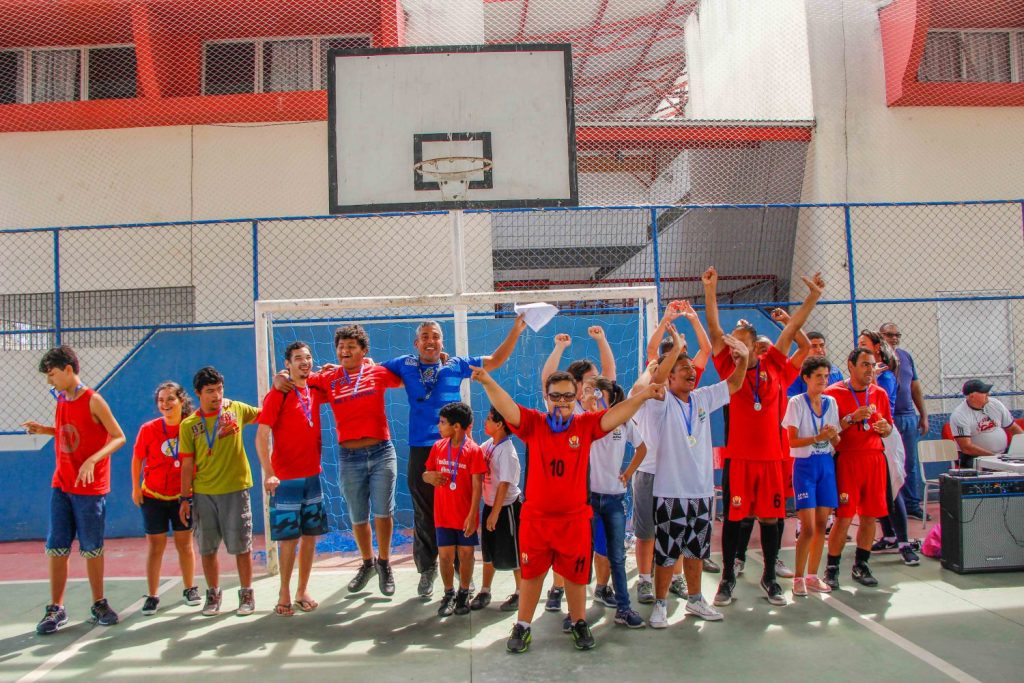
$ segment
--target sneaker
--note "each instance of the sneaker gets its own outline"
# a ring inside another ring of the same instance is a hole
[[[102,626],[109,626],[117,624],[119,620],[117,613],[110,607],[107,600],[104,598],[95,602],[91,608],[91,612],[90,621]]]
[[[358,592],[364,589],[371,577],[375,572],[375,562],[371,560],[362,563],[357,571],[356,575],[348,584],[347,588],[350,593]]]
[[[428,598],[432,596],[434,591],[434,584],[437,572],[436,567],[431,567],[420,574],[419,582],[417,588],[417,594],[421,597]]]
[[[745,559],[736,558],[734,562],[734,572],[735,576],[742,576],[744,572],[745,568]]]
[[[911,545],[908,544],[899,549],[899,554],[901,555],[903,562],[906,566],[918,566],[920,563],[920,559],[913,549]]]
[[[896,540],[889,541],[883,537],[878,540],[872,545],[871,550],[874,553],[894,553],[898,551],[899,545]]]
[[[513,612],[518,611],[519,605],[519,593],[513,593],[500,605],[500,611],[505,612]]]
[[[649,581],[641,580],[637,584],[637,599],[640,604],[651,604],[655,602],[653,583]]]
[[[687,600],[685,611],[707,621],[719,621],[723,619],[722,613],[707,603],[705,599],[703,597],[695,601]]]
[[[37,624],[36,629],[37,634],[44,635],[54,633],[66,625],[69,620],[65,608],[60,605],[52,604],[47,605],[43,619]]]
[[[238,590],[239,602],[239,606],[237,612],[237,616],[244,616],[251,615],[255,610],[254,592],[252,588],[241,588]]]
[[[760,582],[761,587],[766,592],[766,596],[769,603],[775,606],[783,606],[787,604],[781,588],[777,581],[768,582],[764,577]]]
[[[193,586],[183,590],[183,603],[189,606],[196,606],[200,604],[201,598],[199,590],[197,586]]]
[[[830,591],[838,590],[840,586],[838,578],[839,569],[838,566],[827,566],[825,572],[823,583],[829,587]]]
[[[604,606],[613,608],[617,607],[617,604],[613,588],[609,586],[595,586],[594,595],[595,602]]]
[[[155,614],[158,608],[159,602],[160,602],[159,597],[146,595],[142,609],[141,607],[141,614],[147,616]]]
[[[562,631],[567,634],[572,632],[573,624],[571,619],[567,613],[562,622]]]
[[[646,625],[642,617],[635,611],[631,609],[625,609],[623,610],[617,610],[614,617],[614,622],[620,625],[624,625],[632,629],[637,629],[642,628]]]
[[[795,577],[793,587],[793,596],[808,596],[808,591],[806,585],[806,581],[805,577]]]
[[[851,577],[860,584],[869,587],[874,587],[878,585],[877,579],[873,576],[867,563],[855,563],[851,572]]]
[[[663,629],[668,627],[667,614],[667,606],[665,601],[656,601],[650,617],[648,623],[653,629]]]
[[[572,627],[571,631],[576,649],[581,650],[588,650],[595,647],[595,641],[590,628],[586,622],[581,619],[576,622]]]
[[[469,606],[471,611],[477,611],[485,608],[491,603],[491,596],[490,591],[484,591],[477,594],[471,601]]]
[[[795,572],[787,566],[781,558],[776,560],[775,567],[776,576],[779,578],[785,578],[787,579],[795,577]]]
[[[382,561],[377,559],[377,569],[379,589],[382,594],[386,596],[392,596],[395,592],[395,583],[393,571],[390,563],[386,561]]]
[[[815,575],[806,576],[805,586],[809,592],[828,593],[832,592],[832,587],[827,583]]]
[[[527,651],[532,638],[530,627],[517,623],[513,625],[510,637],[507,641],[506,646],[507,651],[511,653],[522,653]]]
[[[686,580],[682,575],[673,579],[669,587],[669,591],[679,597],[684,599],[688,596]]]
[[[205,616],[216,616],[220,611],[222,599],[222,591],[219,589],[208,588],[206,592],[205,603],[202,609],[202,614]]]
[[[931,521],[932,519],[931,515],[926,513],[921,510],[909,511],[908,509],[907,514],[907,518],[919,521]]]
[[[703,560],[703,572],[708,573],[721,573],[721,568],[719,565],[709,558]]]
[[[470,593],[468,589],[459,589],[457,592],[454,607],[454,615],[468,615],[471,610],[469,603],[470,599]]]
[[[441,600],[441,603],[437,611],[437,615],[440,617],[448,617],[454,615],[456,600],[456,595],[454,590],[446,590]]]
[[[713,603],[716,606],[727,606],[733,602],[733,598],[732,594],[736,584],[735,580],[731,580],[723,579],[720,583],[716,594]]]
[[[552,587],[547,594],[547,600],[545,606],[545,611],[556,612],[561,611],[561,604],[564,593],[564,588],[560,587]]]

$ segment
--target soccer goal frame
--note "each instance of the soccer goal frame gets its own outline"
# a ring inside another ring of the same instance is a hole
[[[431,319],[444,311],[453,318],[455,355],[469,356],[469,322],[471,310],[475,315],[492,313],[496,305],[522,304],[544,302],[553,304],[616,301],[634,301],[637,317],[638,367],[643,368],[647,342],[657,326],[659,315],[659,302],[657,288],[653,286],[628,286],[579,289],[561,289],[406,296],[359,297],[256,300],[254,306],[254,315],[257,387],[260,400],[269,391],[277,357],[272,330],[277,315],[282,324],[292,323],[307,314],[306,318],[331,322],[362,322],[367,318],[366,311],[374,311],[385,314],[389,311],[402,311],[396,318],[409,319]],[[268,572],[275,575],[278,571],[277,547],[270,539],[269,506],[265,501],[263,513]],[[464,400],[469,401],[469,382],[464,382],[461,389]]]

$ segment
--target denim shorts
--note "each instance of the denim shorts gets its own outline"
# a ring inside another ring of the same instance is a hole
[[[96,495],[70,494],[54,487],[51,492],[49,527],[45,548],[46,555],[53,557],[69,557],[73,540],[77,535],[80,554],[86,558],[102,557],[104,544],[106,495]]]
[[[392,442],[388,439],[372,446],[354,449],[340,448],[340,469],[341,489],[348,508],[351,524],[355,525],[368,523],[371,511],[375,518],[392,517],[394,512],[397,475],[397,454]]]

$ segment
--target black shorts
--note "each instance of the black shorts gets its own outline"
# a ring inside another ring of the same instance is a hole
[[[180,504],[178,500],[167,501],[149,497],[144,495],[141,507],[144,521],[145,533],[149,535],[165,535],[169,529],[173,531],[187,531],[191,529],[191,524],[187,526],[182,524],[179,515]]]
[[[510,505],[504,506],[499,514],[494,531],[487,531],[486,526],[486,521],[492,510],[491,506],[484,505],[481,520],[481,545],[484,563],[492,563],[495,569],[502,570],[512,570],[519,569],[519,541],[518,536],[520,515],[522,504],[519,500]]]

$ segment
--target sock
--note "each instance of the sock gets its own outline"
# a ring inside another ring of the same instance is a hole
[[[722,581],[735,581],[734,563],[736,558],[737,545],[739,540],[740,528],[740,523],[733,521],[727,520],[723,523],[722,538],[722,550],[723,554]]]
[[[595,585],[595,589],[606,589],[608,585],[607,583],[596,583]]]
[[[647,582],[649,583],[652,582],[652,576],[651,574],[647,574],[640,573],[638,578],[642,581]]]
[[[776,580],[776,561],[778,557],[778,538],[779,528],[776,522],[760,523],[760,531],[761,547],[764,558],[764,579],[770,583]]]
[[[479,594],[490,593],[490,587],[488,586],[484,586],[479,590]]]
[[[240,590],[251,590],[251,587],[241,586],[240,585]]]
[[[389,559],[387,558],[383,558],[377,557],[376,561],[380,566],[385,567],[389,565]]]
[[[906,547],[910,545],[909,542],[902,541],[898,543],[898,548],[901,550]]]
[[[871,552],[870,550],[866,550],[861,548],[857,548],[855,555],[855,562],[859,564],[862,563],[866,564],[868,562]]]
[[[785,517],[779,519],[777,524],[778,528],[778,537],[776,547],[776,557],[781,549],[783,537],[785,532]]]
[[[469,590],[468,586],[464,587],[460,584],[458,591],[463,594],[468,594]]]
[[[516,623],[516,624],[526,629],[530,629],[530,622],[523,621],[519,619]]]
[[[681,573],[677,573],[672,575],[672,580],[675,581],[683,578],[683,574]]]
[[[667,603],[665,599],[656,599],[655,603],[657,607],[659,605],[663,607],[667,607]]]
[[[737,547],[737,557],[744,561],[746,558],[746,552],[749,546],[754,524],[754,520],[745,519],[740,522],[741,533]]]
[[[687,596],[687,601],[690,603],[697,603],[703,600],[703,596],[701,592],[696,594],[691,594]]]
[[[840,563],[841,555],[833,555],[829,554],[827,557],[826,567],[834,567],[838,568]]]

